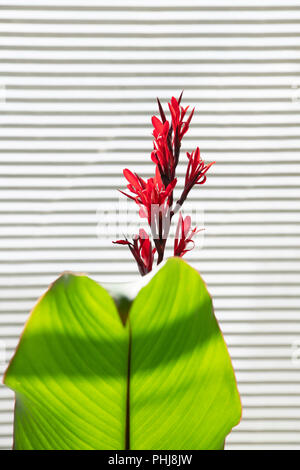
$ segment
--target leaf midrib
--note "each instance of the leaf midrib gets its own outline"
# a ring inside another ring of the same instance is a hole
[[[132,339],[132,335],[130,322],[128,317],[128,331],[129,335],[128,350],[127,376],[126,407],[126,412],[125,433],[125,450],[130,450],[130,387],[131,365],[131,361]]]

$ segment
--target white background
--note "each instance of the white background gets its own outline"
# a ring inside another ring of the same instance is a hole
[[[204,213],[206,230],[203,248],[195,252],[190,261],[201,272],[214,298],[215,310],[233,359],[244,409],[242,421],[227,440],[227,449],[300,449],[300,317],[299,313],[300,249],[299,189],[300,175],[300,1],[284,0],[204,1],[154,0],[55,0],[0,0],[0,352],[1,372],[5,367],[2,349],[6,347],[6,360],[10,359],[29,311],[50,282],[63,270],[85,271],[99,281],[135,279],[136,267],[126,249],[112,246],[114,217],[110,219],[111,236],[97,238],[98,210],[111,209],[118,198],[117,188],[125,188],[121,170],[126,166],[148,177],[151,173],[151,115],[156,112],[156,95],[164,102],[184,89],[184,104],[196,104],[196,115],[183,147],[182,161],[187,160],[183,152],[199,145],[205,160],[216,162],[205,186],[195,189],[190,200]],[[1,385],[0,390],[0,448],[10,448],[12,441],[13,394]],[[179,172],[181,186],[184,169],[182,165]]]

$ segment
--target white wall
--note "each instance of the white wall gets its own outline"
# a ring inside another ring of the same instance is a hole
[[[300,448],[300,361],[296,361],[300,340],[299,290],[300,272],[300,189],[300,114],[300,35],[300,0],[248,0],[231,2],[227,0],[135,0],[48,0],[5,0],[0,7],[0,345],[6,346],[8,360],[12,354],[29,311],[49,283],[63,270],[86,271],[98,281],[135,278],[136,268],[127,251],[111,246],[111,237],[97,239],[97,208],[111,208],[118,198],[116,189],[123,186],[122,170],[125,166],[139,171],[146,176],[150,174],[151,129],[150,117],[156,110],[155,99],[158,95],[164,101],[184,88],[184,103],[195,104],[197,113],[183,150],[192,150],[198,143],[206,160],[217,161],[205,186],[194,190],[192,199],[205,213],[205,244],[190,260],[203,275],[215,300],[216,313],[232,355],[244,407],[243,420],[227,441],[227,449]],[[9,390],[0,386],[0,448],[11,447],[13,396]]]

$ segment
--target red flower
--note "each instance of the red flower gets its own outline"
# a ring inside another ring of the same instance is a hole
[[[172,125],[174,133],[174,141],[176,138],[177,134],[180,143],[187,130],[188,131],[190,123],[194,113],[194,108],[191,112],[187,120],[184,123],[184,118],[189,107],[183,108],[185,107],[180,106],[180,102],[182,93],[179,100],[172,96],[171,102],[168,104],[172,119]]]
[[[201,230],[197,230],[197,227],[191,230],[191,220],[190,216],[186,216],[183,220],[182,214],[179,212],[179,218],[175,236],[174,245],[174,256],[182,257],[186,253],[194,248],[195,243],[191,238]],[[193,245],[188,248],[189,244]]]
[[[171,113],[172,125],[168,121],[159,100],[157,98],[161,120],[154,116],[152,118],[152,122],[154,129],[153,133],[154,139],[154,149],[151,155],[151,159],[158,167],[163,182],[166,186],[172,182],[175,176],[175,171],[178,163],[182,138],[187,131],[194,112],[194,109],[191,113],[186,122],[184,122],[184,118],[189,107],[184,108],[180,106],[182,96],[182,92],[179,99],[172,97],[171,101],[168,105]]]
[[[190,191],[195,184],[204,184],[206,181],[206,174],[209,169],[215,162],[205,165],[205,162],[201,159],[200,155],[200,151],[198,146],[196,150],[190,154],[187,151],[187,156],[189,160],[186,173],[185,181],[185,185],[182,193],[176,204],[172,214],[179,212],[178,211],[183,204],[187,197]]]
[[[154,255],[157,249],[152,249],[152,245],[148,235],[143,229],[139,229],[139,235],[135,235],[133,239],[133,243],[128,241],[127,239],[123,240],[118,240],[112,243],[123,245],[128,245],[128,246],[136,261],[141,275],[143,276],[151,271],[154,259]]]
[[[164,204],[168,209],[168,199],[173,191],[178,179],[174,179],[166,188],[163,183],[157,166],[155,177],[147,180],[147,182],[136,174],[127,169],[122,172],[129,183],[127,187],[135,196],[130,195],[121,191],[123,194],[132,199],[139,205],[140,209],[139,216],[148,218],[149,225],[151,225],[151,209],[164,207]]]
[[[155,139],[154,142],[154,149],[151,155],[151,159],[157,166],[159,170],[162,180],[166,186],[173,181],[175,174],[175,164],[171,142],[170,135],[169,133],[170,129],[169,122],[166,120],[163,124],[157,117],[153,116],[152,119],[152,123],[154,128],[153,135]]]
[[[195,184],[204,184],[206,180],[206,173],[209,169],[215,162],[205,165],[205,162],[201,159],[200,154],[200,150],[198,146],[196,150],[190,154],[187,151],[187,156],[189,161],[186,174],[185,183],[185,187],[191,187]]]

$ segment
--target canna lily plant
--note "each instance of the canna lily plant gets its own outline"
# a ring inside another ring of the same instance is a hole
[[[193,153],[187,153],[188,161],[186,172],[184,189],[173,209],[173,192],[177,183],[176,170],[179,161],[181,142],[188,129],[194,113],[194,108],[184,122],[189,106],[185,108],[180,105],[182,97],[182,92],[178,100],[174,96],[168,104],[171,116],[171,124],[167,119],[161,103],[157,98],[161,121],[157,116],[152,117],[154,144],[154,149],[151,155],[151,159],[155,165],[155,176],[145,181],[137,174],[125,169],[123,173],[128,182],[127,187],[131,194],[120,191],[126,196],[136,202],[139,207],[139,214],[141,218],[146,218],[150,227],[155,246],[153,250],[149,236],[144,230],[140,230],[139,234],[134,237],[133,243],[127,240],[119,240],[114,243],[128,246],[136,261],[141,275],[145,275],[152,270],[155,252],[157,252],[157,265],[163,260],[167,240],[173,216],[179,211],[179,217],[174,244],[174,256],[182,257],[185,253],[191,250],[194,245],[193,236],[198,232],[197,228],[190,230],[192,219],[188,216],[183,219],[180,209],[194,185],[201,185],[205,183],[207,171],[215,162],[206,165],[200,156],[199,146]]]
[[[182,140],[189,128],[194,112],[181,106],[182,93],[178,100],[173,97],[169,103],[170,121],[158,99],[159,117],[152,117],[154,144],[151,159],[154,165],[154,176],[146,181],[128,169],[124,170],[128,192],[122,192],[137,204],[140,216],[149,225],[150,233],[141,227],[131,241],[127,238],[113,242],[128,247],[136,262],[142,278],[135,283],[125,283],[121,285],[100,285],[85,275],[65,272],[51,285],[33,309],[26,324],[15,353],[5,374],[4,383],[15,392],[14,433],[14,449],[58,450],[62,449],[161,450],[223,449],[226,437],[241,418],[241,405],[231,361],[221,332],[213,312],[212,300],[199,273],[181,258],[194,247],[193,237],[199,231],[197,227],[192,228],[190,216],[183,216],[181,208],[193,186],[205,184],[207,173],[212,163],[206,165],[200,156],[199,148],[188,154],[184,188],[178,199],[174,197],[177,181],[176,174]],[[173,218],[178,217],[174,241],[174,256],[162,264]],[[160,266],[153,269],[154,263]]]

